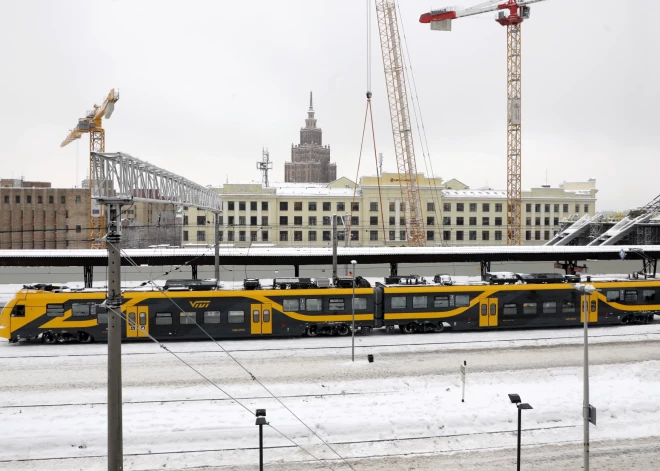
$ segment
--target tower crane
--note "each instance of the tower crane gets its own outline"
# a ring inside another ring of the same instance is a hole
[[[71,130],[69,134],[61,144],[60,147],[64,147],[77,139],[81,138],[82,134],[89,133],[90,137],[90,167],[89,174],[90,196],[94,194],[93,190],[95,185],[100,185],[102,182],[94,182],[93,177],[91,152],[105,152],[105,131],[102,126],[102,118],[109,119],[113,113],[115,104],[119,98],[119,92],[112,89],[104,101],[100,106],[95,104],[92,110],[88,111],[84,118],[80,118],[75,128]],[[96,205],[92,197],[90,197],[91,207],[90,210],[91,248],[103,248],[102,238],[105,233],[105,220],[100,206]]]
[[[420,23],[430,24],[432,30],[445,31],[451,31],[451,22],[455,19],[498,10],[496,21],[501,25],[507,27],[507,183],[507,245],[521,245],[522,235],[522,196],[521,173],[522,154],[521,147],[521,27],[523,20],[530,18],[530,4],[545,0],[491,0],[463,10],[456,10],[450,7],[423,13],[419,19]]]
[[[417,179],[417,173],[406,87],[406,82],[396,9],[396,4],[394,0],[376,0],[376,10],[388,99],[397,165],[402,196],[404,201],[407,238],[409,246],[426,246],[426,239],[422,217],[419,185]]]

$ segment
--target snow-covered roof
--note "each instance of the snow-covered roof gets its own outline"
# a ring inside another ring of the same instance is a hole
[[[468,197],[475,198],[495,198],[499,199],[506,198],[506,191],[500,190],[471,189],[467,190],[442,190],[442,194],[443,198],[464,198]]]

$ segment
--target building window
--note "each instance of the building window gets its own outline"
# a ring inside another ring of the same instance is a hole
[[[456,211],[459,212],[463,212],[464,210],[464,203],[457,203],[456,206]]]
[[[474,226],[478,225],[477,224],[477,218],[475,217],[470,217],[469,220],[469,225]]]
[[[15,198],[15,203],[20,204],[20,195],[16,195]]]
[[[502,226],[502,218],[500,217],[495,217],[495,226]]]
[[[288,231],[280,231],[280,238],[279,240],[284,242],[287,241],[288,241]]]
[[[31,195],[27,195],[26,198],[26,202],[27,204],[31,204],[32,203],[32,199]]]
[[[406,225],[405,218],[406,217],[400,217],[399,224],[400,226],[404,226]]]
[[[553,208],[555,213],[558,213],[559,211],[560,205],[558,204],[554,204]]]
[[[535,224],[536,226],[540,226],[541,224],[541,219],[540,217],[536,217],[535,220]]]
[[[279,207],[280,205],[280,211],[288,211],[288,202],[280,202]]]
[[[197,231],[197,241],[206,241],[206,237],[204,236],[206,235],[205,231]]]
[[[484,241],[488,241],[489,239],[489,231],[482,231],[482,240]]]
[[[251,231],[250,234],[250,241],[252,242],[256,242],[257,240],[257,231]]]
[[[540,235],[541,231],[540,230],[536,230],[535,233],[535,240],[541,240],[541,233]]]
[[[267,201],[263,201],[261,204],[261,209],[267,211],[268,209],[268,203]]]
[[[262,230],[262,241],[268,241],[269,239],[269,232],[267,231]]]
[[[356,241],[359,240],[359,231],[351,231],[351,239],[352,241]]]
[[[456,220],[456,225],[462,225],[460,226],[464,225],[464,218],[462,217],[457,217]]]
[[[359,224],[359,216],[351,216],[351,225],[354,226],[358,226]]]
[[[370,231],[370,241],[377,241],[378,239],[378,231],[372,231],[374,230]]]
[[[580,206],[579,204],[575,204],[575,213],[579,213],[580,211]]]
[[[246,224],[246,217],[244,216],[239,216],[239,220],[238,225],[241,226],[245,226]]]
[[[331,239],[331,232],[329,231],[323,231],[322,235],[323,241],[330,241]]]
[[[375,224],[377,227],[378,223],[378,217],[376,216],[371,216],[370,219],[370,225],[374,226]]]
[[[495,240],[497,241],[501,241],[502,239],[502,231],[495,231]]]
[[[235,223],[235,217],[233,216],[228,216],[228,225],[233,226]],[[185,219],[185,216],[184,217]]]
[[[354,211],[359,211],[359,202],[352,202],[351,205],[351,210]]]
[[[530,232],[529,230],[525,232],[525,240],[529,241],[530,239],[531,241],[531,230]]]
[[[228,201],[227,203],[227,207],[228,211],[233,211],[235,209],[234,202],[232,201]]]
[[[246,202],[242,201],[240,202],[239,203],[239,211],[245,211],[246,209]]]
[[[378,202],[370,202],[370,211],[378,211]]]
[[[392,217],[389,217],[389,225],[391,226],[395,226],[396,224],[396,220],[394,216],[390,216]]]
[[[448,241],[452,240],[451,239],[451,231],[443,231],[443,240]]]
[[[569,205],[567,204],[563,204],[563,208],[562,208],[564,213],[568,213],[569,211]]]
[[[483,217],[482,220],[482,225],[485,226],[489,226],[489,217]]]
[[[221,242],[224,240],[224,235],[223,231],[219,230],[221,231],[218,231],[218,241]]]
[[[435,218],[432,216],[428,216],[427,219],[427,226],[431,226],[435,225]]]
[[[43,196],[39,195],[37,197],[37,203],[39,204],[43,204]]]
[[[317,239],[317,235],[316,231],[308,231],[308,240],[311,242],[315,242]]]
[[[302,202],[294,202],[294,211],[302,211],[303,209],[303,207]]]
[[[502,212],[503,208],[503,205],[500,203],[496,203],[495,206],[495,212]]]
[[[535,204],[535,212],[541,212],[541,204]]]
[[[281,226],[285,226],[288,225],[288,217],[286,216],[280,216],[280,220],[279,223]]]
[[[235,239],[235,235],[234,231],[229,231],[227,232],[228,238],[227,240],[230,242],[233,242]]]
[[[395,202],[390,202],[389,205],[389,210],[390,212],[394,212],[396,211],[396,207]]]
[[[443,217],[443,225],[451,225],[451,217]]]
[[[239,241],[241,242],[245,242],[246,240],[246,231],[239,231]]]
[[[451,212],[451,203],[443,203],[443,211],[447,212]]]
[[[588,204],[584,204],[584,212],[587,213],[589,212],[589,206]],[[30,202],[29,200],[28,202]]]
[[[251,216],[250,219],[250,224],[256,226],[258,224],[257,220],[257,216]]]
[[[316,216],[309,216],[308,219],[308,225],[311,226],[316,226],[317,224],[317,220]]]
[[[490,204],[488,203],[482,203],[482,211],[485,212],[490,212]]]
[[[54,204],[54,197],[53,195],[49,195],[49,204]]]
[[[544,206],[544,210],[546,213],[550,212],[550,204],[545,204]]]
[[[317,203],[315,202],[308,202],[308,210],[311,211],[316,211],[317,209]]]
[[[547,231],[544,231],[544,240],[549,240],[549,231],[545,230]]]
[[[457,231],[456,234],[456,239],[457,241],[461,241],[464,240],[464,232],[462,231]]]
[[[469,231],[469,240],[474,241],[478,240],[477,239],[477,231]]]
[[[472,212],[476,212],[477,210],[477,203],[470,203],[469,206],[469,211]]]
[[[76,233],[81,233],[82,231],[81,225],[76,225]]]
[[[389,231],[388,236],[388,240],[393,241],[396,239],[395,233],[397,232],[393,231]]]
[[[550,219],[549,217],[545,217],[544,220],[544,224],[545,226],[549,226],[550,224]]]
[[[205,225],[206,223],[206,217],[204,216],[197,216],[197,225]]]
[[[183,241],[186,242],[189,240],[188,237],[188,231],[183,231]]]
[[[295,216],[294,219],[294,225],[301,226],[302,224],[303,219],[302,216]]]
[[[261,225],[264,226],[268,226],[268,216],[262,216],[261,221]]]
[[[435,204],[432,202],[427,202],[427,212],[434,212],[435,210]]]
[[[434,241],[434,231],[427,231],[427,240],[430,241]]]
[[[218,225],[223,225],[223,216],[217,216],[218,220]]]
[[[554,217],[553,221],[553,225],[556,226],[560,225],[559,224],[559,219],[558,217]]]
[[[401,231],[400,232],[400,239],[401,241],[405,241],[407,240],[406,237],[406,232],[407,231],[403,230]]]
[[[323,216],[323,224],[324,226],[328,226],[331,225],[331,217],[329,216]]]
[[[532,212],[532,204],[528,204],[530,203],[526,204],[526,212]]]
[[[4,198],[4,203],[8,204],[9,202],[9,195],[5,195]]]
[[[302,231],[294,231],[294,241],[295,241],[299,242],[303,240],[302,233]]]
[[[183,218],[183,225],[186,226],[189,224],[188,221],[188,215],[184,215]]]
[[[331,211],[331,203],[329,202],[324,202],[322,203],[323,211]]]
[[[345,212],[345,203],[343,202],[338,202],[336,208],[337,206],[337,211]]]

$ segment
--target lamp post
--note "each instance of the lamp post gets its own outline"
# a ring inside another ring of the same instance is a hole
[[[522,410],[530,410],[534,408],[528,403],[521,403],[521,397],[517,394],[508,394],[511,402],[517,406],[518,412],[518,425],[517,448],[517,471],[520,471],[521,453],[521,418]]]
[[[259,470],[263,471],[263,425],[268,425],[268,422],[266,420],[266,409],[256,409],[256,423],[259,427]]]
[[[354,346],[355,324],[355,279],[356,267],[357,261],[355,260],[351,260],[352,268],[352,324],[352,361],[354,362],[355,355],[354,354]]]
[[[590,416],[589,393],[588,353],[589,295],[597,289],[592,285],[583,285],[578,283],[574,286],[582,296],[582,305],[584,332],[584,342],[583,395],[583,447],[584,445],[583,456],[584,460],[583,467],[584,471],[589,471],[589,426]]]

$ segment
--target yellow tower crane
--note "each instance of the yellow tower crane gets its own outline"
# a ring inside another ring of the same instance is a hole
[[[90,208],[91,248],[104,248],[104,244],[102,238],[105,234],[105,222],[103,213],[100,207],[96,205],[92,197],[95,185],[101,184],[103,182],[94,182],[92,172],[92,167],[91,152],[105,152],[105,131],[102,126],[102,118],[109,119],[114,111],[114,106],[119,98],[119,92],[112,89],[104,101],[100,106],[95,104],[92,110],[89,111],[84,118],[79,119],[78,123],[61,144],[60,147],[64,147],[75,140],[81,138],[83,133],[89,133],[90,137],[90,167],[89,174],[90,196],[91,207]]]

